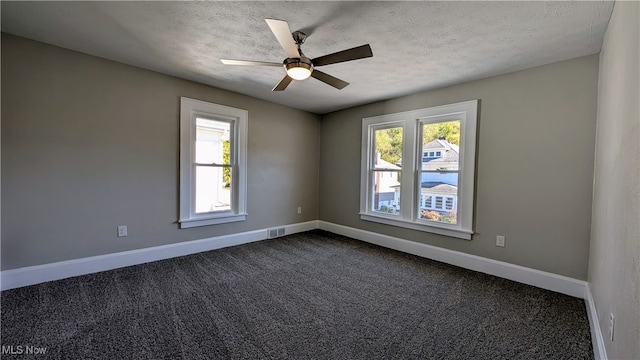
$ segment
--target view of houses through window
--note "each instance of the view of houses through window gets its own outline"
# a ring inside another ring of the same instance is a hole
[[[374,175],[373,183],[374,187],[373,189],[374,193],[372,205],[373,207],[372,211],[382,212],[392,214],[398,214],[400,210],[400,181],[399,183],[401,169],[400,165],[401,161],[403,140],[403,127],[392,127],[394,128],[376,129],[374,133],[375,140],[374,145],[375,154],[373,171]]]
[[[457,216],[459,168],[460,121],[448,121],[444,122],[422,124],[421,129],[420,164],[417,170],[420,181],[420,190],[417,194],[417,201],[418,219],[457,224]],[[374,179],[372,211],[396,215],[400,213],[401,200],[400,195],[400,177],[402,166],[402,127],[378,129],[374,131],[374,147],[375,155],[373,171]]]

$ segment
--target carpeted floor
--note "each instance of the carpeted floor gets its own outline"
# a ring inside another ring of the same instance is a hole
[[[78,359],[593,359],[588,320],[583,300],[382,248],[322,231],[313,231],[235,247],[6,291],[1,294],[1,342],[5,358],[29,358],[24,355],[8,355],[9,349],[26,351],[26,346],[45,347],[46,353],[31,358]]]

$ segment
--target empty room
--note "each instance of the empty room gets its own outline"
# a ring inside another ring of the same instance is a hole
[[[449,1],[157,1],[109,2],[1,1],[0,240],[0,357],[17,359],[640,359],[640,2],[630,1]]]

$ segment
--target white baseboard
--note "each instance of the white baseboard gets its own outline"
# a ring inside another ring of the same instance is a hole
[[[252,231],[172,244],[65,261],[2,271],[0,275],[0,289],[4,290],[119,268],[238,245],[267,239],[267,228]],[[318,228],[385,247],[477,271],[577,297],[586,298],[586,282],[550,273],[490,259],[375,233],[327,222],[314,220],[302,223],[285,225],[285,234],[292,234],[312,230]]]
[[[599,322],[599,318],[593,297],[588,284],[587,283],[585,290],[585,294],[584,296],[586,304],[587,309],[587,313],[590,325],[592,342],[594,353],[595,360],[607,360],[606,349],[604,344],[604,340]]]
[[[314,220],[312,221],[311,221],[300,223],[293,224],[285,226],[285,233],[286,235],[303,232],[312,230],[320,228],[319,227],[319,222],[318,220]]]
[[[322,221],[319,221],[319,227],[324,230],[396,250],[472,270],[530,285],[568,295],[584,299],[587,282],[555,274],[495,260],[451,250],[415,242],[345,226]]]
[[[315,220],[306,222],[276,227],[284,227],[286,235],[317,229],[320,229],[407,253],[507,279],[576,297],[585,299],[590,326],[594,352],[596,360],[608,360],[593,298],[587,282],[555,274],[508,263],[393,237],[323,221]],[[2,271],[0,275],[0,290],[6,290],[51,281],[181,256],[233,246],[267,239],[268,229],[261,229],[252,231],[148,248],[34,266]]]
[[[0,290],[6,290],[51,281],[145,263],[238,245],[267,239],[267,228],[252,231],[172,244],[96,256],[2,271],[0,275]],[[285,235],[311,230],[318,228],[318,221],[313,221],[287,225],[277,227],[285,227]]]

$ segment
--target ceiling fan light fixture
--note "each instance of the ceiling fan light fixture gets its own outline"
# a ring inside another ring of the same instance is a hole
[[[289,58],[284,61],[284,66],[288,76],[295,80],[302,80],[307,79],[312,74],[313,68],[311,61],[307,58]]]

